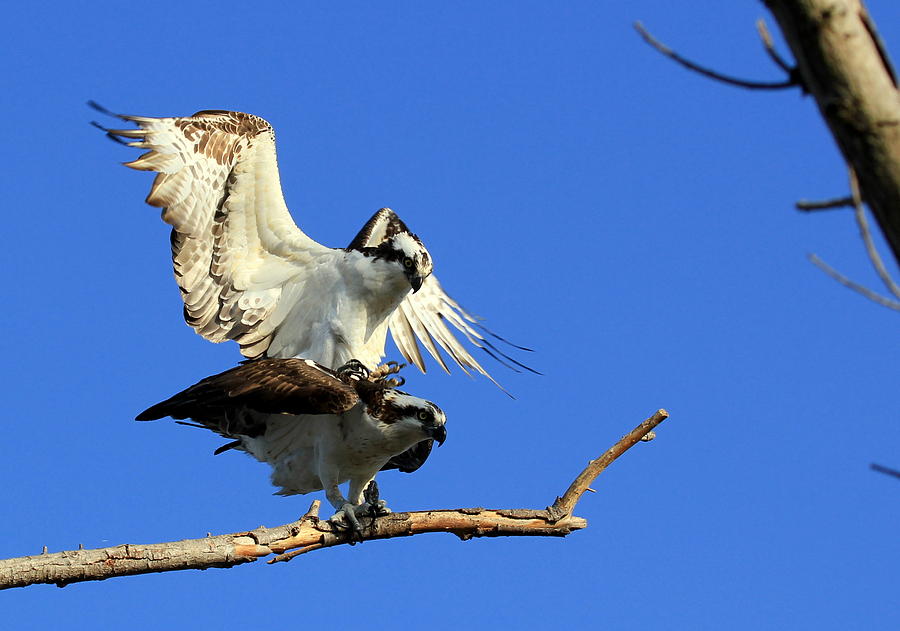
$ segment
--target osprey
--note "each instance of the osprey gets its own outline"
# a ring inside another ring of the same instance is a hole
[[[156,118],[116,115],[91,102],[96,109],[136,124],[138,129],[102,129],[114,140],[149,151],[125,166],[157,173],[146,202],[163,209],[162,219],[173,226],[171,242],[174,271],[183,298],[185,319],[200,335],[214,342],[236,340],[247,359],[307,357],[334,369],[354,358],[373,369],[382,360],[388,328],[405,359],[426,371],[416,337],[448,373],[438,345],[468,374],[470,368],[494,381],[447,327],[448,321],[472,344],[502,362],[498,355],[528,369],[499,350],[475,329],[476,320],[447,295],[432,273],[432,259],[419,238],[387,207],[376,212],[346,248],[329,248],[314,241],[295,225],[284,202],[277,167],[274,131],[268,122],[251,114],[218,110],[201,111],[189,117]]]
[[[388,512],[383,501],[369,507],[362,495],[379,470],[396,468],[412,473],[426,461],[434,441],[442,444],[446,438],[445,415],[436,404],[391,388],[391,380],[370,381],[368,371],[355,359],[335,372],[311,360],[296,358],[284,359],[273,358],[250,361],[205,379],[136,416],[136,421],[155,420],[166,416],[189,420],[232,440],[214,453],[234,448],[246,452],[272,467],[271,479],[281,495],[304,494],[322,489],[337,512],[332,519],[349,522],[350,526],[358,530],[357,515],[374,510]],[[339,485],[349,480],[349,493],[345,498]]]

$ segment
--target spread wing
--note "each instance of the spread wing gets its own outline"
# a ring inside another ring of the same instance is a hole
[[[292,358],[288,359],[264,359],[246,362],[234,368],[206,378],[168,399],[149,408],[137,416],[136,420],[153,420],[168,416],[178,419],[191,419],[224,436],[233,438],[238,435],[257,436],[265,432],[265,426],[259,414],[341,414],[349,410],[360,400],[354,388],[338,379],[332,371],[310,360]]]
[[[163,208],[162,219],[173,226],[171,241],[175,275],[183,297],[185,320],[202,336],[214,342],[236,340],[245,356],[254,358],[264,354],[275,331],[302,296],[306,280],[318,257],[332,255],[335,251],[313,241],[295,225],[284,202],[279,178],[273,129],[264,119],[240,112],[208,110],[189,117],[157,118],[116,115],[137,125],[137,129],[105,130],[112,138],[132,140],[124,144],[150,150],[125,166],[157,173],[146,203]]]

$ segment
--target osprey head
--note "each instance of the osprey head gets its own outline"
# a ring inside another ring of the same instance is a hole
[[[427,439],[432,439],[441,444],[446,440],[445,416],[442,410],[434,403],[397,390],[385,390],[381,416],[378,420],[382,424],[385,435],[393,439],[402,440],[407,443],[402,450],[406,449],[414,444]]]
[[[425,280],[433,271],[433,265],[430,255],[420,240],[390,208],[382,208],[373,215],[347,247],[347,250],[358,251],[368,256],[387,261],[398,266],[408,281],[414,292],[420,288]]]
[[[418,291],[425,280],[433,272],[433,265],[430,255],[416,235],[409,232],[399,232],[390,238],[377,249],[385,248],[387,254],[383,257],[389,260],[396,260],[402,269],[414,292]]]

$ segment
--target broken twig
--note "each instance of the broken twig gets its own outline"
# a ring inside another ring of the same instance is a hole
[[[778,82],[764,82],[745,80],[725,75],[702,66],[683,57],[652,36],[640,22],[635,22],[634,27],[644,40],[646,42],[660,53],[686,68],[714,80],[746,89],[761,90],[775,90],[793,88],[799,85],[793,76],[787,80]]]

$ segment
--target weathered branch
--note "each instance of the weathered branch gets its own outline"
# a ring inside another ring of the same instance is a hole
[[[763,0],[777,21],[797,63],[797,71],[803,83],[813,96],[845,159],[859,177],[863,198],[871,209],[896,259],[900,263],[900,96],[892,66],[871,19],[860,0]]]
[[[465,540],[477,537],[520,536],[563,536],[587,526],[586,520],[572,515],[575,505],[594,479],[612,462],[640,440],[669,415],[663,410],[659,410],[582,471],[563,496],[547,509],[489,509],[479,508],[395,513],[375,518],[361,518],[362,531],[358,536],[345,530],[338,530],[329,522],[318,518],[319,501],[314,501],[308,513],[298,521],[269,529],[264,527],[251,531],[166,543],[143,545],[126,545],[90,550],[79,550],[0,560],[0,589],[52,582],[61,587],[71,583],[138,574],[180,570],[230,567],[275,554],[269,563],[284,561],[313,550],[361,541],[409,536],[429,532],[448,532]]]
[[[605,468],[654,429],[659,424],[669,416],[665,410],[661,409],[623,437],[603,455],[589,463],[587,467],[577,476],[562,497],[558,497],[549,510],[563,516],[571,515],[577,503],[593,482]]]

